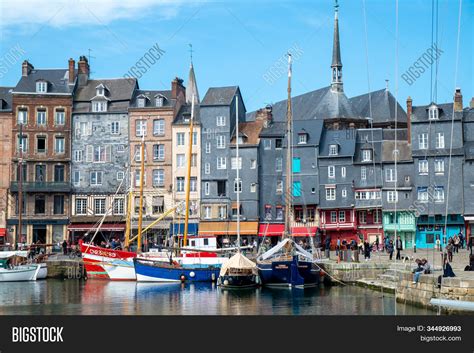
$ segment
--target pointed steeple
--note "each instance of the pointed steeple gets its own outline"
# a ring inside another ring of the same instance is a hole
[[[342,63],[341,58],[339,37],[338,14],[338,10],[339,6],[337,0],[335,2],[335,11],[334,28],[333,47],[333,51],[331,69],[332,80],[331,81],[331,87],[333,91],[341,92],[343,91],[342,74]]]
[[[196,106],[200,103],[197,85],[193,64],[193,53],[192,44],[189,44],[190,50],[189,48],[190,54],[190,68],[188,82],[186,90],[186,102],[187,104],[191,104],[194,96],[194,102]]]

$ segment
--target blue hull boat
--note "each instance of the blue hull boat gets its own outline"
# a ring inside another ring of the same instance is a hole
[[[292,287],[301,288],[315,286],[319,285],[320,281],[320,272],[319,268],[309,261],[299,261],[297,256],[293,256],[291,260],[276,260],[258,263],[257,265],[262,284],[263,286],[286,287]]]
[[[184,267],[180,265],[145,259],[134,258],[134,264],[137,281],[142,282],[215,282],[219,275],[220,268],[215,266],[210,266]]]

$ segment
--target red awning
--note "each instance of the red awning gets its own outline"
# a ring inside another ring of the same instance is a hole
[[[317,227],[293,227],[292,230],[292,235],[295,236],[314,236],[316,235]]]
[[[284,231],[284,224],[260,224],[259,227],[259,233],[258,235],[262,237],[265,236],[282,236]]]
[[[6,228],[0,228],[0,237],[5,237],[6,235]]]
[[[87,231],[94,230],[98,229],[96,224],[72,224],[68,226],[68,230],[73,231]],[[124,231],[126,226],[125,224],[102,224],[102,225],[99,230],[106,231]]]

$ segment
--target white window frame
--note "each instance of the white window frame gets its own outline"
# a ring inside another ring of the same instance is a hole
[[[90,186],[101,186],[103,182],[103,172],[101,171],[90,171],[89,175],[90,179]],[[95,179],[95,182],[93,182],[93,179]],[[93,176],[94,174],[94,178]]]
[[[427,175],[429,172],[429,164],[428,160],[424,159],[426,160],[419,160],[419,174],[422,175]]]
[[[138,137],[147,136],[147,123],[146,119],[137,119],[135,122],[135,136]]]
[[[74,162],[82,162],[84,159],[84,151],[82,150],[75,150],[74,153]]]
[[[390,203],[394,203],[398,202],[398,191],[387,191],[387,202]]]
[[[118,121],[112,121],[111,124],[111,134],[116,135],[120,134],[120,122]]]
[[[341,223],[345,223],[346,221],[346,212],[344,211],[339,211],[338,218],[338,222]]]
[[[211,152],[211,142],[206,142],[205,148],[205,152],[206,154],[210,154]]]
[[[73,170],[72,177],[72,182],[74,186],[79,186],[80,184],[80,171],[76,171],[78,170],[74,171]]]
[[[445,142],[444,133],[440,132],[439,131],[436,135],[436,149],[444,149],[445,147]]]
[[[298,144],[307,144],[307,136],[309,135],[305,134],[299,134],[298,137]]]
[[[338,145],[334,144],[331,144],[329,147],[329,155],[332,156],[337,156],[338,154]]]
[[[63,136],[55,136],[54,143],[54,152],[57,154],[64,154],[65,152],[65,137]],[[59,141],[62,141],[62,144],[59,144]]]
[[[238,166],[239,171],[240,170],[242,169],[242,157],[239,157],[237,163],[237,157],[231,157],[231,169],[236,170]]]
[[[419,149],[424,150],[424,149],[428,149],[428,141],[429,143],[428,134],[426,133],[422,133],[418,135],[418,139]]]
[[[94,214],[97,215],[105,215],[106,211],[107,213],[106,206],[106,198],[100,197],[102,198],[94,198]],[[100,203],[100,204],[98,203],[99,201]]]
[[[217,157],[217,169],[219,170],[223,170],[227,169],[226,166],[226,159],[227,161],[226,157]]]
[[[439,109],[435,106],[431,106],[428,111],[429,115],[429,120],[435,120],[439,119]]]
[[[176,154],[176,164],[177,168],[184,168],[186,164],[186,156],[187,155],[179,153],[181,154]]]
[[[153,179],[152,183],[153,187],[164,187],[164,169],[153,169],[152,172],[152,179]]]
[[[46,93],[47,91],[47,82],[45,81],[37,81],[36,84],[36,92],[39,93]]]
[[[331,165],[332,166],[328,166],[328,178],[330,179],[334,179],[336,177],[335,172],[336,174],[335,170],[335,166]]]
[[[212,217],[212,210],[211,206],[204,206],[204,218],[207,219],[211,219]]]
[[[205,166],[204,171],[205,169],[205,174],[208,175],[210,174],[210,163],[208,162],[206,162],[204,168]]]
[[[434,161],[435,169],[435,174],[442,175],[444,174],[445,170],[444,164],[444,160],[440,159],[438,159]]]
[[[372,151],[369,149],[363,149],[362,152],[362,161],[364,162],[368,162],[372,161]]]
[[[160,136],[165,135],[165,120],[163,119],[157,119],[153,120],[153,135],[156,136]]]
[[[366,167],[361,167],[361,180],[366,180],[367,178],[367,171]]]
[[[277,180],[276,185],[276,193],[278,194],[282,194],[283,192],[283,181],[281,180]]]
[[[331,201],[337,200],[336,199],[336,188],[334,187],[326,187],[326,200]]]
[[[226,146],[226,142],[225,135],[217,135],[216,138],[216,148],[219,149],[224,149]]]
[[[54,119],[54,124],[57,125],[65,125],[65,114],[66,114],[64,109],[60,108],[55,110]]]
[[[342,198],[346,198],[347,196],[347,189],[344,187],[341,192]]]
[[[209,196],[210,194],[210,182],[205,182],[204,185],[204,192],[206,196]]]
[[[36,121],[37,125],[47,125],[47,110],[43,108],[40,108],[36,110]],[[40,118],[41,116],[41,120]]]
[[[87,203],[87,198],[76,198],[75,201],[75,214],[78,215],[86,215],[88,210]]]
[[[122,181],[124,178],[125,177],[125,173],[122,171],[118,171],[116,175],[117,182],[118,181]]]
[[[396,182],[397,180],[397,176],[395,172],[395,169],[391,168],[389,168],[385,170],[386,182]]]
[[[242,179],[240,178],[235,178],[234,181],[234,193],[241,193],[242,191]]]
[[[277,172],[281,172],[282,170],[283,165],[283,161],[281,157],[277,157],[275,160],[275,171]]]
[[[226,126],[226,117],[224,116],[216,116],[216,126],[217,126],[221,127]]]

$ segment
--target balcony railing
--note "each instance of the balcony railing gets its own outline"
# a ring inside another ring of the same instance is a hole
[[[22,182],[22,191],[25,192],[71,192],[71,184],[68,182]],[[11,192],[18,192],[19,182],[11,182],[10,188]]]

